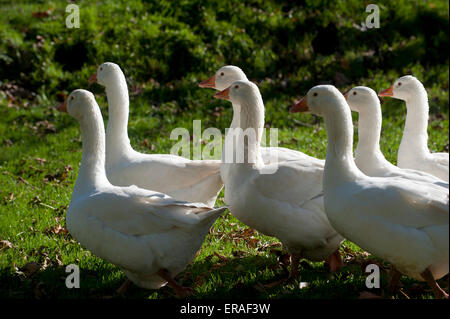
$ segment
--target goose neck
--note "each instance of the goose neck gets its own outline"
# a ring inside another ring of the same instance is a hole
[[[233,102],[233,109],[234,111],[232,124],[226,134],[225,141],[224,150],[222,154],[222,161],[226,163],[239,163],[250,164],[252,165],[256,163],[261,164],[262,160],[260,150],[260,145],[262,137],[264,124],[264,107],[262,103],[258,103],[255,105],[246,105],[252,101],[247,101],[239,104]],[[231,153],[234,156],[230,157]]]
[[[360,173],[359,169],[357,168],[353,158],[353,128],[350,111],[348,107],[335,108],[333,114],[328,114],[324,115],[324,119],[327,130],[328,140],[326,159],[324,177],[324,188],[332,187],[336,187],[344,182],[353,181]]]
[[[111,81],[111,84],[106,86],[106,92],[108,103],[108,108],[109,118],[106,133],[107,156],[108,160],[113,159],[122,154],[126,154],[132,150],[127,130],[129,111],[129,99],[127,87],[125,79],[122,73],[115,81]]]
[[[417,90],[406,102],[407,112],[405,126],[400,148],[408,144],[407,148],[416,153],[428,153],[427,143],[428,137],[427,131],[428,121],[428,115],[429,109],[426,91],[423,87],[422,90]]]
[[[358,112],[358,144],[355,153],[357,154],[356,157],[358,157],[358,154],[375,154],[380,152],[380,138],[382,122],[382,118],[381,111],[379,106],[371,108],[371,111],[363,110]]]
[[[102,186],[109,184],[105,171],[105,137],[103,120],[98,106],[91,109],[92,114],[86,114],[80,122],[82,145],[82,158],[72,197],[75,198],[79,195],[91,192],[93,189],[97,189]]]

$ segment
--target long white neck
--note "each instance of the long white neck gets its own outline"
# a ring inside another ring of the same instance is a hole
[[[222,159],[224,162],[226,152],[231,150],[227,145],[233,145],[233,149],[234,159],[240,150],[244,152],[244,163],[249,164],[253,164],[258,163],[259,166],[262,162],[262,159],[260,151],[260,145],[262,138],[264,123],[264,105],[261,96],[255,95],[239,104],[234,102],[233,107],[234,112],[233,117],[233,121],[229,131],[225,138],[225,146],[227,149],[222,154]],[[245,137],[245,133],[254,134],[249,137]],[[245,149],[236,149],[243,145]],[[233,131],[233,129],[240,129],[243,131]],[[234,144],[232,141],[234,138]]]
[[[400,145],[400,149],[406,149],[416,154],[426,154],[430,152],[427,146],[428,135],[427,132],[429,109],[427,95],[426,91],[422,84],[418,83],[417,88],[406,101],[407,110],[406,121],[403,136]]]
[[[358,144],[355,153],[355,160],[359,167],[361,161],[365,161],[370,158],[371,161],[376,161],[380,164],[386,160],[380,149],[380,138],[382,123],[382,116],[380,104],[378,100],[373,101],[373,105],[369,105],[358,112],[359,116],[358,123]],[[368,101],[367,103],[372,103]]]
[[[339,100],[335,102],[343,104],[338,107],[334,108],[332,112],[324,115],[324,119],[327,131],[328,141],[324,177],[324,189],[334,188],[345,182],[354,181],[356,177],[362,174],[355,164],[353,157],[353,127],[350,110],[342,96],[342,101]]]
[[[133,152],[128,135],[127,130],[129,111],[129,99],[127,86],[125,78],[122,72],[118,72],[115,78],[109,80],[109,82],[106,86],[106,92],[108,103],[109,118],[106,131],[106,149],[107,167],[124,157]]]
[[[98,105],[89,109],[90,114],[85,114],[80,121],[81,134],[82,140],[82,158],[72,197],[75,200],[78,196],[89,193],[101,186],[109,185],[109,182],[106,176],[105,169],[105,134],[103,120]]]

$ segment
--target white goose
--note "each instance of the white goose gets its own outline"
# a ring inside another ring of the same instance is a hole
[[[123,73],[118,65],[113,63],[103,63],[89,81],[92,82],[96,81],[105,87],[108,101],[109,117],[106,133],[106,170],[108,178],[114,185],[123,186],[136,185],[143,188],[161,192],[180,200],[195,202],[202,202],[212,207],[223,185],[220,176],[220,160],[190,160],[179,156],[167,154],[143,154],[135,151],[131,146],[127,131],[129,108],[129,99],[126,81]]]
[[[449,206],[448,189],[432,184],[392,177],[383,178],[366,176],[357,167],[353,158],[353,130],[350,109],[343,96],[333,85],[319,85],[309,90],[308,95],[292,108],[291,112],[309,111],[324,118],[328,136],[328,142],[323,184],[324,190],[324,200],[326,213],[331,224],[338,232],[364,249],[392,263],[398,271],[419,280],[425,280],[432,288],[437,297],[449,297],[434,281],[449,273]],[[392,287],[400,277],[398,272],[391,281]]]
[[[141,288],[156,289],[168,283],[180,297],[189,294],[189,288],[185,288],[176,283],[172,278],[186,267],[194,258],[211,226],[225,208],[213,209],[201,203],[191,203],[178,201],[164,194],[132,186],[120,187],[111,185],[106,176],[105,169],[105,137],[103,121],[99,108],[92,93],[84,90],[75,90],[69,96],[67,102],[58,108],[61,112],[67,112],[79,122],[82,135],[82,160],[66,218],[67,227],[73,237],[94,254],[122,268],[127,277]]]
[[[382,121],[382,116],[380,102],[375,91],[368,87],[358,86],[350,90],[344,95],[351,109],[359,114],[358,127],[358,143],[355,153],[355,162],[358,167],[364,174],[374,177],[401,177],[414,180],[432,183],[442,186],[448,189],[448,183],[430,174],[421,171],[409,169],[403,169],[396,166],[387,161],[380,149],[380,137]]]
[[[398,167],[415,169],[423,171],[438,177],[448,183],[449,181],[449,153],[430,153],[427,144],[428,136],[427,131],[429,110],[427,93],[422,83],[413,76],[407,75],[398,79],[387,89],[379,93],[379,96],[392,97],[406,101],[407,112],[406,121],[403,136],[399,147],[397,161]]]
[[[229,133],[226,137],[221,169],[221,173],[225,186],[225,201],[230,208],[230,212],[242,222],[264,234],[278,238],[283,244],[291,255],[292,261],[290,278],[297,276],[299,259],[303,257],[316,261],[328,259],[331,270],[335,270],[341,266],[342,262],[338,250],[343,239],[330,225],[324,212],[321,181],[322,175],[322,166],[318,165],[304,164],[302,160],[264,164],[261,158],[260,147],[260,141],[264,124],[264,104],[257,86],[250,81],[236,81],[227,89],[216,94],[214,97],[231,101],[235,110],[241,110],[236,118],[234,134]],[[238,155],[240,150],[244,152],[243,162],[228,160],[229,152]],[[237,139],[239,145],[246,145],[244,150],[235,144],[228,148],[228,144],[234,135]],[[242,142],[245,138],[243,132],[256,133],[250,136],[247,145]]]
[[[260,147],[262,158],[265,164],[280,162],[291,160],[303,160],[305,165],[310,162],[312,166],[324,165],[325,161],[320,159],[314,158],[299,151],[281,147]],[[243,80],[248,81],[247,76],[238,66],[228,65],[222,67],[212,76],[199,84],[200,87],[205,88],[212,88],[221,91],[229,87],[234,81]],[[239,110],[233,110],[233,117],[230,128],[235,128],[239,124],[236,124],[238,113],[239,115]],[[240,107],[233,104],[233,107]]]

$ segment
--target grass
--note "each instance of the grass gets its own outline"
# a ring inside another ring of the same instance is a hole
[[[356,26],[365,20],[365,6],[359,1],[306,1],[298,6],[286,1],[181,1],[177,7],[161,1],[135,1],[98,1],[93,5],[79,0],[81,29],[64,28],[65,3],[57,1],[1,1],[0,13],[0,239],[12,242],[13,248],[0,247],[0,298],[102,298],[111,296],[125,278],[118,268],[98,258],[82,247],[65,230],[65,216],[81,157],[81,142],[78,124],[71,118],[57,113],[54,108],[61,96],[76,88],[87,88],[95,93],[106,123],[108,117],[104,89],[97,85],[88,85],[87,79],[101,62],[110,61],[118,63],[125,72],[131,93],[129,135],[133,147],[141,152],[168,153],[175,142],[169,139],[171,129],[184,126],[192,132],[192,120],[202,119],[202,128],[217,127],[223,132],[231,121],[232,111],[229,104],[212,98],[213,91],[198,88],[197,84],[225,63],[241,66],[250,78],[258,83],[266,105],[266,126],[279,129],[279,144],[324,159],[326,150],[326,132],[322,121],[311,115],[299,116],[286,112],[296,97],[303,96],[314,84],[331,83],[343,91],[357,85],[366,85],[378,91],[387,87],[402,74],[413,74],[424,83],[430,98],[429,149],[448,152],[448,2],[380,1],[381,29],[361,31]],[[253,232],[228,213],[217,220],[193,263],[176,278],[183,284],[194,287],[194,298],[357,298],[365,289],[365,264],[375,262],[382,265],[382,287],[386,287],[389,276],[388,265],[361,250],[354,244],[346,241],[341,249],[346,262],[342,270],[330,275],[322,263],[302,262],[299,279],[291,284],[269,285],[287,275],[276,259],[280,249],[278,240]],[[400,100],[386,99],[383,105],[383,124],[381,147],[387,159],[394,163],[404,124],[405,106]],[[403,276],[401,290],[393,298],[433,298],[426,285]],[[132,287],[122,298],[145,298],[154,299],[174,297],[169,288],[152,291]],[[65,266],[73,263],[80,267],[81,289],[65,288]],[[47,12],[49,16],[33,17],[37,12]],[[300,282],[309,282],[309,287],[299,289]],[[216,204],[223,205],[223,192]],[[449,287],[445,278],[440,286]],[[381,295],[382,290],[371,291]]]

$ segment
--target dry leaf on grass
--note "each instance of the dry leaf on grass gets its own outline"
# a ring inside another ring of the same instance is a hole
[[[253,248],[255,248],[258,244],[260,241],[259,239],[254,237],[255,236],[251,236],[247,243],[248,243],[249,246]]]
[[[241,235],[242,238],[248,238],[252,236],[255,232],[255,230],[251,228],[248,228],[244,230]]]
[[[281,243],[277,242],[273,243],[265,243],[261,245],[256,249],[259,251],[267,250],[271,251],[276,249],[273,248],[277,247],[281,247]],[[279,251],[278,249],[277,251]]]
[[[64,235],[68,233],[68,230],[65,228],[59,225],[56,225],[49,229],[48,227],[44,232],[46,234],[64,234]]]
[[[40,165],[43,165],[48,161],[44,158],[40,158],[37,157],[33,159],[38,162]]]
[[[13,248],[15,246],[12,243],[6,240],[0,240],[0,250],[5,249]]]

